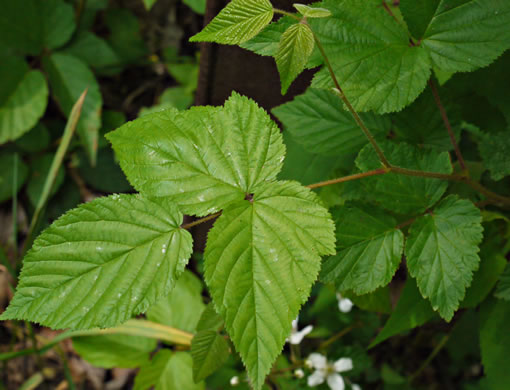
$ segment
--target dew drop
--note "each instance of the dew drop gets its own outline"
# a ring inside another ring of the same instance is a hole
[[[198,198],[199,201],[203,202],[205,198],[204,197],[203,195],[200,195]]]
[[[120,293],[118,293],[117,296],[119,298],[123,295]]]
[[[66,294],[64,291],[61,293],[60,292],[59,298],[64,298]]]
[[[182,193],[184,193],[184,189],[183,188],[179,188],[179,192]]]
[[[97,246],[96,249],[97,251],[101,251],[104,249],[100,246]]]
[[[89,311],[89,307],[84,306],[82,309],[84,313],[87,313]]]
[[[161,263],[158,262],[156,265],[158,267],[160,267]]]
[[[161,251],[163,254],[166,253],[166,248],[163,247]]]
[[[265,282],[267,285],[271,284],[271,281],[267,279],[266,278]]]

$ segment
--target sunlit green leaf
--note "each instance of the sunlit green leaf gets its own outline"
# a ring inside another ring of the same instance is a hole
[[[299,13],[305,17],[310,18],[322,18],[326,17],[331,16],[331,12],[328,10],[324,8],[320,8],[310,7],[306,5],[297,3],[296,3],[292,5],[297,9]]]
[[[179,228],[183,217],[167,199],[151,200],[135,195],[114,195],[106,198],[98,198],[66,213],[39,236],[24,259],[22,272],[15,296],[1,318],[30,320],[54,328],[66,328],[83,329],[97,327],[110,327],[118,324],[145,310],[159,299],[164,297],[173,289],[176,279],[182,274],[191,252],[191,237],[188,232]]]
[[[297,23],[289,27],[282,35],[277,52],[275,56],[275,59],[280,76],[282,86],[281,93],[285,94],[289,86],[304,69],[313,50],[314,46],[314,41],[313,34],[308,25]]]
[[[249,40],[253,37],[263,28],[270,23],[273,16],[273,7],[269,0],[232,0],[202,31],[190,38],[190,42],[200,42],[205,41],[226,44],[239,44]]]
[[[317,203],[318,199],[311,191],[294,182],[275,182],[259,188],[252,201],[246,200],[235,203],[226,208],[209,233],[205,254],[205,278],[216,307],[224,319],[227,330],[246,367],[253,386],[257,390],[261,388],[265,378],[290,332],[292,320],[296,317],[301,306],[307,299],[320,267],[320,256],[334,253],[334,243],[333,224],[327,211]]]
[[[196,107],[182,113],[172,109],[144,116],[121,127],[106,136],[112,143],[126,176],[136,189],[151,196],[165,196],[175,202],[183,212],[196,215],[207,215],[217,211],[234,201],[243,199],[266,181],[274,179],[281,168],[285,150],[279,129],[266,112],[251,100],[234,93],[222,107]]]

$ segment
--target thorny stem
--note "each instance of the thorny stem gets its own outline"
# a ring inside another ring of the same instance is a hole
[[[428,83],[430,87],[434,97],[435,102],[439,109],[444,123],[452,144],[454,148],[455,153],[460,166],[463,172],[467,173],[467,168],[459,147],[457,141],[456,143],[455,135],[452,129],[445,109],[442,103],[436,86],[431,78]]]
[[[221,210],[220,212],[215,213],[200,219],[194,221],[187,224],[182,225],[181,228],[184,229],[189,229],[195,226],[213,219],[217,217],[221,214]]]
[[[494,193],[479,183],[463,175],[455,174],[447,174],[415,170],[398,167],[390,165],[388,168],[382,168],[329,180],[308,185],[308,188],[313,189],[336,184],[372,176],[391,173],[417,177],[432,178],[460,182],[464,183],[485,196],[493,203],[505,208],[510,209],[510,198]],[[216,213],[181,226],[184,229],[189,229],[195,226],[220,216],[221,212]]]
[[[334,179],[316,183],[306,186],[311,189],[318,188],[330,185],[341,183],[366,177],[377,175],[388,173],[390,171],[386,168],[382,168],[378,169],[365,172],[342,177]]]
[[[288,16],[296,20],[301,21],[302,19],[298,16],[297,15],[290,12],[285,11],[280,9],[274,8],[273,7],[273,12],[278,14],[282,14],[283,15]]]

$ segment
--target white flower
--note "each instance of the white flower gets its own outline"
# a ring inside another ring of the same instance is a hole
[[[339,373],[351,370],[353,367],[352,359],[348,358],[342,358],[334,362],[328,362],[326,357],[318,353],[312,353],[308,358],[315,369],[314,373],[307,378],[308,386],[313,387],[317,386],[327,381],[328,384],[331,390],[345,390],[345,384],[342,377]]]
[[[346,298],[345,298],[339,293],[336,294],[338,301],[338,306],[340,311],[344,313],[346,313],[350,312],[353,306],[353,303],[350,299]]]
[[[303,370],[301,369],[296,369],[294,372],[294,376],[295,374],[296,378],[300,379],[304,377],[304,375],[305,375]]]
[[[296,319],[292,321],[292,328],[291,333],[287,341],[288,342],[295,345],[300,344],[304,337],[308,334],[313,330],[313,326],[309,325],[304,328],[300,331],[298,331],[298,318],[296,318]]]
[[[351,384],[351,389],[354,390],[361,390],[361,387],[357,384],[353,384],[355,383]]]
[[[235,386],[239,385],[240,381],[239,382],[239,377],[237,376],[235,376],[230,379],[230,384],[231,386]]]

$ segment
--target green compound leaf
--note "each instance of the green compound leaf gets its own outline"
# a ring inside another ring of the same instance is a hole
[[[396,271],[400,263],[404,245],[404,237],[402,232],[396,228],[397,224],[396,220],[385,212],[372,207],[364,206],[341,206],[333,211],[333,216],[336,227],[337,248],[338,250],[336,255],[327,259],[324,264],[321,273],[321,280],[326,283],[334,282],[337,290],[341,292],[351,290],[356,294],[360,295],[369,293],[389,283]]]
[[[147,311],[147,318],[152,321],[192,333],[195,331],[198,322],[205,307],[202,298],[202,283],[191,271],[184,271],[175,285],[171,293],[167,297],[160,300]]]
[[[257,390],[263,386],[264,379],[281,350],[291,330],[291,321],[296,318],[301,305],[306,301],[320,268],[320,256],[335,253],[334,225],[327,210],[318,204],[318,198],[314,193],[295,182],[275,182],[259,188],[252,201],[244,200],[231,205],[225,210],[209,233],[205,255],[205,278],[217,309],[224,319],[227,330],[246,367],[253,386]]]
[[[219,369],[225,362],[229,355],[229,346],[225,338],[214,330],[204,330],[197,333],[194,337],[191,344],[191,354],[193,361],[193,378],[196,383],[204,379]]]
[[[13,56],[0,56],[0,78],[2,85],[0,89],[0,144],[17,139],[36,125],[40,117],[44,114],[48,100],[48,88],[44,76],[40,71],[34,70],[30,70],[25,61]]]
[[[510,265],[507,265],[504,270],[500,277],[498,284],[496,288],[495,296],[500,299],[504,299],[505,300],[510,301]]]
[[[171,109],[147,115],[127,124],[107,135],[113,146],[121,165],[128,179],[137,190],[150,196],[167,197],[177,204],[184,213],[202,216],[216,212],[232,202],[244,199],[246,195],[255,192],[256,188],[265,182],[273,180],[281,169],[284,158],[285,149],[279,129],[266,112],[250,99],[233,93],[223,107],[196,107],[184,112]]]
[[[459,303],[464,297],[466,289],[471,283],[473,277],[473,273],[479,266],[478,246],[482,239],[481,213],[470,201],[461,199],[454,195],[450,195],[439,203],[430,214],[420,217],[411,225],[406,245],[406,255],[409,272],[416,280],[422,296],[429,299],[433,308],[447,321],[451,320],[455,310],[459,307]]]
[[[510,381],[510,373],[507,362],[510,350],[510,333],[507,326],[510,322],[510,302],[492,299],[485,301],[481,308],[479,321],[480,325],[480,346],[483,366],[487,379],[487,388],[494,390],[506,390]]]
[[[123,368],[133,368],[138,367],[149,362],[150,354],[157,346],[157,340],[145,337],[122,334],[104,334],[106,335],[75,337],[73,339],[73,347],[83,359],[96,366],[106,368],[122,367]]]
[[[277,52],[282,34],[290,27],[296,23],[296,20],[288,16],[283,16],[275,22],[272,22],[253,38],[239,45],[241,47],[263,56],[275,56]]]
[[[478,68],[486,66],[492,62],[510,47],[510,30],[508,26],[510,22],[510,2],[503,0],[463,0],[457,1],[441,0],[438,4],[424,34],[421,38],[421,44],[427,51],[433,65],[446,72],[472,71]],[[412,0],[406,1],[415,4]]]
[[[283,123],[285,127],[292,135],[294,140],[303,145],[310,152],[321,154],[337,156],[341,154],[354,155],[365,145],[367,141],[352,116],[348,111],[343,110],[340,99],[332,92],[325,90],[310,88],[303,94],[298,96],[293,100],[273,109],[273,113]],[[384,117],[370,113],[360,115],[371,132],[376,136],[387,132],[391,127],[391,123],[388,117]]]
[[[74,19],[73,7],[62,0],[19,0],[15,1],[5,0],[0,0],[0,43],[24,54],[38,55],[44,48],[51,49],[55,49],[66,43],[71,37],[76,27]]]
[[[383,175],[366,178],[361,182],[362,195],[380,204],[387,209],[403,214],[415,214],[424,211],[435,204],[442,196],[449,184],[444,180],[401,175],[391,173]],[[396,145],[388,141],[382,141],[380,145],[389,161],[396,166],[423,171],[448,174],[452,172],[452,168],[448,153],[444,152],[440,153],[433,150],[422,150],[404,143]],[[381,165],[371,145],[367,145],[360,151],[355,163],[362,172],[380,168]]]
[[[280,41],[278,50],[275,56],[275,59],[280,76],[282,87],[281,91],[283,95],[287,92],[288,88],[295,79],[305,68],[309,58],[312,53],[314,46],[314,41],[313,34],[308,25],[297,23],[288,28],[282,35]]]
[[[310,18],[322,18],[331,16],[331,12],[328,10],[324,8],[315,8],[307,6],[308,5],[300,4],[297,3],[292,5],[297,9],[299,13],[305,17]]]
[[[247,41],[253,37],[268,24],[270,23],[273,16],[273,8],[269,0],[232,0],[202,31],[190,38],[190,42],[212,42],[235,45]]]
[[[56,329],[66,328],[85,329],[96,327],[111,327],[123,322],[137,314],[146,311],[149,306],[168,294],[183,271],[192,250],[192,239],[188,232],[179,228],[183,217],[167,199],[149,200],[136,195],[113,195],[84,204],[62,216],[40,235],[26,256],[16,293],[7,310],[2,314],[1,319],[22,319],[40,323]]]
[[[101,126],[101,118],[102,96],[97,82],[94,75],[87,65],[77,58],[70,55],[57,53],[43,59],[43,66],[48,74],[49,82],[52,89],[52,94],[61,108],[65,115],[69,115],[74,104],[85,89],[88,89],[77,128],[78,133],[87,153],[89,159],[94,166],[98,145],[98,131]]]
[[[509,130],[493,134],[485,134],[478,145],[480,154],[483,160],[485,167],[490,171],[492,179],[498,181],[510,174],[510,128]]]
[[[310,24],[321,42],[329,58],[339,82],[347,96],[357,111],[366,111],[373,110],[379,113],[398,111],[410,103],[422,92],[430,75],[430,61],[426,50],[420,46],[410,46],[409,37],[405,27],[398,23],[384,10],[379,0],[327,0],[319,4],[334,14],[326,19],[311,19]],[[327,69],[323,69],[315,76],[312,86],[327,89],[334,87]]]
[[[203,390],[205,387],[203,382],[195,384],[192,377],[192,359],[189,353],[183,352],[173,352],[168,349],[160,349],[148,365],[142,366],[138,374],[135,379],[133,390],[145,390],[149,389],[160,390]]]
[[[430,302],[422,298],[416,284],[415,279],[408,278],[400,296],[399,300],[395,309],[381,331],[370,345],[369,349],[391,337],[404,331],[412,329],[423,324],[435,316],[435,314],[430,305]]]

